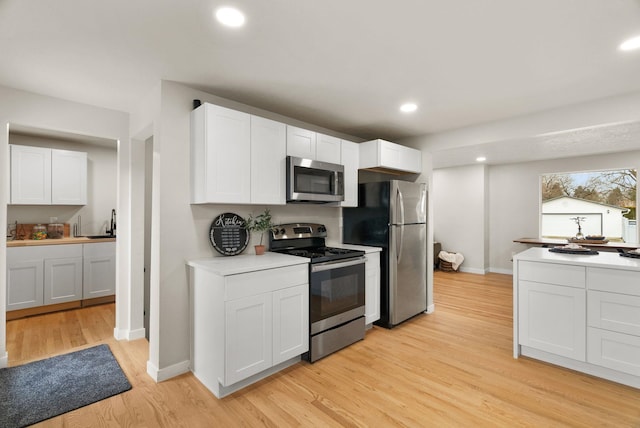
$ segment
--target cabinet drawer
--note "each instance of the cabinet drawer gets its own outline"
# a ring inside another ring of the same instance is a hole
[[[587,351],[587,359],[589,363],[598,365],[640,377],[640,337],[594,328],[588,328]]]
[[[519,261],[518,268],[518,278],[521,280],[558,285],[580,288],[585,288],[585,268],[581,266],[565,265],[547,263],[524,261]]]
[[[596,290],[640,296],[640,272],[636,271],[614,269],[598,268],[587,268],[587,280],[588,288],[592,290]]]
[[[640,336],[640,297],[620,294],[608,293],[590,290],[588,293],[588,325],[592,327],[597,327],[613,331]]]
[[[236,299],[262,293],[271,292],[289,287],[308,283],[308,264],[263,270],[229,276],[225,278],[225,301]]]

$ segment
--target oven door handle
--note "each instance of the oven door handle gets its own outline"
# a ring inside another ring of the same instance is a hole
[[[364,263],[367,258],[363,256],[355,259],[350,259],[346,261],[341,261],[341,260],[329,262],[320,263],[311,265],[311,273],[346,267],[351,266],[359,264]]]

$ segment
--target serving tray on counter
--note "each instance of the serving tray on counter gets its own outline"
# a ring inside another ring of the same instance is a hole
[[[594,250],[590,250],[590,249],[586,251],[584,250],[575,250],[559,248],[550,248],[549,251],[552,252],[566,254],[587,255],[595,255],[599,254],[599,252]]]
[[[640,258],[640,254],[638,254],[627,252],[622,252],[618,254],[622,257],[635,258]]]

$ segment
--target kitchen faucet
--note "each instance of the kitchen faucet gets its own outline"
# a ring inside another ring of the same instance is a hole
[[[111,228],[106,230],[106,233],[112,236],[116,236],[116,210],[112,208],[111,214],[110,227]]]

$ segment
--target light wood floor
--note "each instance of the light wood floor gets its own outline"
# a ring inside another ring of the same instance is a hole
[[[635,389],[526,358],[512,359],[512,307],[511,276],[494,274],[482,275],[435,272],[435,314],[419,316],[392,330],[373,327],[364,340],[313,364],[301,363],[221,400],[217,399],[189,373],[156,385],[145,373],[149,347],[145,340],[119,342],[113,339],[114,306],[106,305],[8,322],[8,349],[11,366],[100,343],[108,343],[133,386],[130,391],[44,422],[39,426],[54,427],[119,426],[136,427],[252,427],[256,426],[279,427],[293,426],[314,427],[348,426],[367,427],[407,426],[412,427],[528,426],[539,427],[640,427],[640,390]]]

